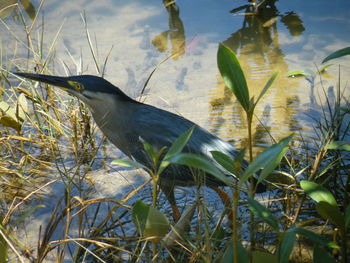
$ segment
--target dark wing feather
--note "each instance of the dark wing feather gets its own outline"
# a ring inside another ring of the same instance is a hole
[[[184,151],[201,155],[214,162],[210,151],[219,151],[231,155],[233,158],[237,153],[229,143],[225,142],[192,122],[178,115],[147,105],[142,105],[142,107],[137,107],[134,112],[133,123],[129,126],[130,131],[127,137],[135,142],[135,140],[139,140],[140,136],[144,140],[149,143],[157,150],[158,150],[165,146],[169,147],[178,137],[195,125],[196,127]],[[137,143],[139,144],[133,143],[133,147],[130,151],[132,157],[138,161],[143,163],[149,166],[151,161],[146,158],[146,154],[143,148],[141,142]],[[180,180],[188,180],[189,168],[177,167],[176,170],[176,178]],[[214,186],[223,184],[211,176],[207,176],[209,180],[213,181]],[[174,167],[170,167],[168,173],[174,173],[175,171],[169,171],[172,169],[176,169]]]

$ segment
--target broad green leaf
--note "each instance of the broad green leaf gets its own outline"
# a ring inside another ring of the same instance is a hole
[[[304,180],[300,182],[301,187],[314,201],[318,202],[323,201],[329,203],[330,205],[337,206],[336,200],[335,199],[331,193],[326,189],[320,185],[316,183]]]
[[[336,260],[327,253],[324,249],[320,248],[317,246],[315,246],[313,252],[313,262],[316,263],[336,263]]]
[[[137,229],[140,235],[143,236],[150,207],[150,206],[139,200],[137,201],[136,201],[132,209],[132,218]]]
[[[150,144],[144,140],[142,140],[144,139],[140,137],[140,139],[143,144],[143,146],[145,150],[151,158],[154,164],[156,161],[156,157],[155,157],[156,155],[154,150],[151,144]]]
[[[183,134],[177,138],[177,139],[171,146],[164,157],[159,169],[159,173],[161,173],[170,163],[169,159],[176,155],[180,153],[188,142],[195,128],[195,126],[193,126],[187,131]]]
[[[265,222],[271,226],[275,231],[279,232],[279,228],[277,218],[271,214],[269,210],[257,201],[249,197],[247,197],[248,204],[251,211]]]
[[[268,148],[258,155],[249,165],[242,176],[240,183],[240,188],[248,179],[248,178],[255,174],[258,170],[263,169],[259,177],[258,182],[259,183],[265,179],[276,167],[278,165],[288,149],[288,144],[291,139],[293,135],[291,135],[281,140],[277,143]]]
[[[233,242],[232,240],[229,242],[228,243],[224,253],[219,262],[222,263],[232,263],[233,261],[233,254],[234,256],[233,249]],[[242,242],[238,242],[238,262],[241,263],[248,263],[249,261],[248,253],[241,243]]]
[[[275,72],[270,78],[267,82],[262,90],[259,95],[255,103],[255,107],[257,105],[260,100],[264,95],[273,83],[276,78],[278,74],[278,72]]]
[[[189,153],[180,153],[169,159],[170,162],[195,168],[199,169],[214,176],[218,179],[224,182],[227,186],[232,186],[232,180],[219,169],[214,163],[209,161],[205,158],[201,156],[195,154]]]
[[[260,251],[253,251],[252,254],[253,259],[252,260],[253,263],[277,263],[279,262],[277,257],[276,256],[271,254],[271,253]]]
[[[246,112],[248,112],[250,108],[249,98],[249,92],[247,84],[246,79],[243,72],[238,60],[233,52],[227,47],[224,44],[220,43],[218,48],[217,59],[218,67],[221,75],[226,85],[233,93],[239,102]]]
[[[330,143],[326,145],[326,149],[335,150],[343,150],[350,151],[350,144],[349,142],[341,141],[334,141],[330,142]]]
[[[211,153],[214,159],[224,168],[228,171],[234,174],[234,175],[238,175],[238,172],[234,164],[234,160],[230,156],[218,151],[211,151]]]
[[[349,203],[345,211],[345,226],[346,230],[348,229],[350,222],[350,205]]]
[[[303,228],[298,228],[296,227],[290,230],[296,234],[302,235],[312,241],[316,244],[323,246],[327,246],[331,248],[339,249],[339,246],[332,242],[327,241],[322,235],[317,234],[313,232]]]
[[[166,151],[167,147],[165,146],[163,147],[156,153],[155,152],[154,160],[154,164],[157,164],[158,166],[159,160],[162,156],[165,151]],[[160,175],[160,172],[159,173]]]
[[[147,170],[148,168],[142,164],[138,162],[132,160],[124,159],[118,159],[120,160],[115,160],[111,162],[113,164],[120,165],[120,166],[132,168],[137,169],[143,169]]]
[[[159,242],[167,233],[170,227],[168,219],[157,209],[146,204],[141,201],[137,201],[132,209],[132,217],[137,228],[142,236],[146,238],[150,238],[154,242]]]
[[[322,62],[322,64],[330,60],[341,57],[347,55],[349,55],[350,53],[350,47],[345,47],[347,48],[340,49],[332,53],[325,58]]]
[[[282,238],[279,249],[279,255],[278,253],[279,259],[279,263],[288,263],[290,255],[293,249],[294,244],[296,239],[296,234],[294,230],[295,227],[293,225],[292,227],[283,233]]]
[[[327,202],[321,201],[319,201],[316,206],[316,209],[319,214],[325,219],[330,221],[331,222],[342,231],[343,234],[345,231],[345,222],[344,218],[339,209],[337,206],[331,205]]]
[[[286,75],[289,77],[305,77],[309,76],[308,74],[300,70],[295,70],[290,72]]]

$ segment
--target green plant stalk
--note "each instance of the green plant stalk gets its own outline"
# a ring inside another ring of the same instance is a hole
[[[151,173],[152,176],[154,185],[153,184],[152,199],[153,207],[156,208],[157,206],[157,192],[158,182],[159,176],[157,171]],[[158,251],[157,244],[156,242],[152,242],[152,253],[153,257],[152,258],[152,262],[157,262],[157,257]]]
[[[157,191],[158,181],[159,177],[157,173],[153,173],[152,175],[153,181],[154,186],[153,184],[152,199],[152,203],[154,208],[156,208],[157,204]]]
[[[252,118],[253,114],[249,112],[246,112],[247,117],[248,133],[248,143],[249,157],[249,161],[252,162],[253,158],[252,141]]]
[[[252,120],[254,108],[250,111],[246,111],[247,116],[248,134],[248,141],[249,157],[249,161],[252,162],[253,158],[252,139]],[[255,225],[254,214],[251,210],[250,212],[250,225],[249,227],[250,231],[250,235],[251,247],[250,251],[254,251],[255,247],[255,243],[254,226]],[[253,178],[250,182],[249,193],[252,198],[254,198],[254,187],[255,189]],[[250,261],[251,263],[252,261],[252,253],[249,253]]]
[[[239,199],[239,195],[237,187],[237,183],[234,188],[233,195],[233,210],[232,217],[233,239],[233,255],[234,263],[239,263],[238,258],[238,232],[237,215]]]

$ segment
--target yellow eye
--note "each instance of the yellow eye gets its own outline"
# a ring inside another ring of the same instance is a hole
[[[84,87],[81,83],[73,81],[68,81],[68,83],[71,87],[72,89],[76,91],[81,92],[84,90]]]

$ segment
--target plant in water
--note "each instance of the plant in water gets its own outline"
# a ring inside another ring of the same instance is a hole
[[[248,129],[248,142],[249,160],[252,161],[253,159],[252,125],[255,107],[256,107],[260,100],[268,90],[277,76],[277,73],[274,73],[262,89],[257,99],[249,96],[249,91],[243,71],[234,53],[226,46],[220,43],[217,55],[217,59],[218,67],[226,85],[233,93],[244,110],[246,114]],[[251,213],[251,226],[250,230],[251,234],[251,244],[253,250],[254,248],[254,217]],[[250,181],[250,194],[253,198],[255,187],[253,177]],[[233,195],[234,200],[239,199],[238,189],[236,188]],[[234,255],[238,255],[238,247],[234,242],[235,250]],[[253,175],[245,172],[244,179]],[[233,260],[238,263],[238,257]],[[234,207],[234,211],[237,211],[237,207]],[[263,174],[265,177],[269,174]],[[243,184],[246,180],[242,180]],[[237,241],[237,238],[233,239]]]

